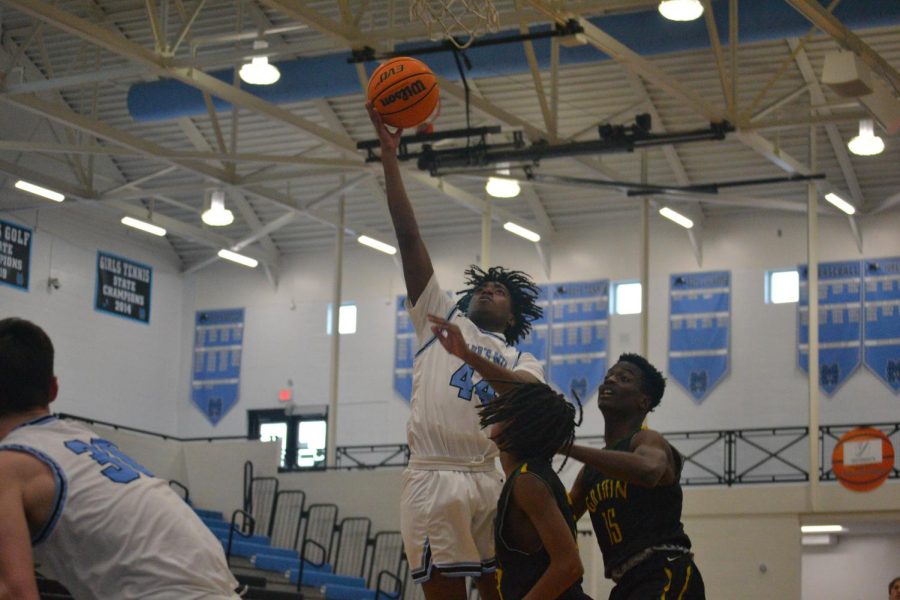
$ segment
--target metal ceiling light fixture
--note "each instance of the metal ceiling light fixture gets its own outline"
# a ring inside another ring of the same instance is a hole
[[[65,195],[55,191],[29,182],[24,180],[18,180],[14,185],[15,188],[56,202],[61,202],[65,199]]]
[[[692,220],[678,212],[668,207],[663,206],[659,211],[659,214],[664,217],[687,229],[691,229],[694,225]]]
[[[390,255],[396,254],[397,250],[393,246],[366,235],[359,235],[356,240],[361,244]]]
[[[234,220],[233,212],[225,208],[225,194],[223,190],[216,189],[208,192],[206,205],[206,209],[201,216],[202,221],[207,225],[217,227],[230,225]]]
[[[824,197],[827,201],[846,214],[851,215],[855,214],[856,210],[854,206],[833,192],[831,193],[826,193]]]
[[[125,216],[121,219],[121,223],[127,226],[161,237],[166,235],[167,231],[166,229],[155,224],[128,216]]]
[[[509,179],[502,176],[510,176],[510,170],[508,166],[502,166],[496,170],[499,177],[490,176],[485,186],[485,190],[490,196],[498,198],[512,198],[518,196],[521,190],[520,185],[515,179]]]
[[[874,121],[871,119],[862,119],[859,124],[859,134],[850,140],[848,144],[848,148],[853,154],[861,156],[871,156],[881,154],[885,148],[885,144],[881,137],[874,135]]]
[[[703,14],[704,10],[702,3],[698,0],[663,0],[659,3],[658,10],[666,19],[684,22],[696,20]]]
[[[541,240],[541,236],[537,233],[510,221],[505,223],[502,227],[507,231],[524,238],[532,242],[536,243]]]
[[[256,259],[225,249],[220,249],[217,254],[218,257],[252,268],[254,268],[258,265],[258,261]]]
[[[243,82],[253,85],[270,85],[276,83],[280,78],[280,72],[278,68],[268,63],[268,56],[263,55],[252,57],[251,62],[243,65],[238,74]],[[253,50],[257,51],[268,49],[268,43],[263,40],[257,40],[253,42]]]

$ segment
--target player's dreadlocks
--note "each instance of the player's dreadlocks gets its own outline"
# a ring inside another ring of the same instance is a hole
[[[635,365],[641,372],[641,388],[650,398],[650,410],[652,411],[660,402],[665,390],[666,380],[662,373],[641,355],[630,353],[624,353],[619,356],[618,362],[626,362]]]
[[[544,383],[522,383],[479,408],[481,428],[500,422],[507,424],[493,439],[498,448],[513,455],[521,460],[536,459],[551,460],[556,453],[561,452],[568,456],[568,452],[575,440],[575,427],[581,424],[582,415],[580,399],[575,395],[575,405]]]
[[[513,270],[507,270],[499,266],[490,267],[487,272],[472,264],[464,273],[466,277],[465,283],[470,287],[457,293],[465,295],[456,303],[462,312],[467,313],[470,302],[475,291],[486,282],[493,282],[501,284],[509,291],[515,323],[506,329],[504,333],[507,342],[512,346],[530,333],[532,321],[542,316],[543,310],[535,303],[539,294],[539,289],[527,274],[521,271]]]

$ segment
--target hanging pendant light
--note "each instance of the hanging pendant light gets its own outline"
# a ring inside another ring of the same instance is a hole
[[[692,21],[697,19],[703,14],[704,10],[702,3],[698,0],[663,0],[659,3],[658,10],[666,19],[682,22]]]
[[[239,71],[239,76],[243,82],[253,85],[272,85],[280,79],[280,71],[273,65],[269,64],[267,55],[260,55],[252,58],[250,63],[244,64]],[[261,51],[268,48],[268,43],[263,40],[256,40],[253,44],[253,51]]]
[[[848,144],[848,149],[854,154],[861,156],[871,156],[880,154],[884,151],[885,145],[881,137],[874,135],[874,121],[871,119],[862,119],[859,125],[859,134],[850,140]]]
[[[233,212],[225,208],[225,195],[223,190],[217,189],[208,193],[206,205],[206,209],[201,215],[202,220],[206,225],[217,227],[230,225],[234,220]]]
[[[485,186],[485,190],[490,196],[498,198],[512,198],[518,196],[521,190],[518,180],[502,177],[511,175],[509,167],[501,164],[497,171],[497,177],[493,176],[489,178]]]

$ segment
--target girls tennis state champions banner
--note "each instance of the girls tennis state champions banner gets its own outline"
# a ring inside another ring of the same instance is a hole
[[[715,271],[711,272],[676,274],[670,276],[670,325],[669,348],[669,374],[677,382],[698,402],[702,402],[713,388],[722,380],[729,370],[730,330],[730,271]]]
[[[152,281],[152,268],[129,259],[98,251],[97,258],[97,270],[95,296],[95,310],[149,324]]]

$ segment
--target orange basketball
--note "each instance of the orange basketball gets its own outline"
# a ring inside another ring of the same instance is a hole
[[[435,75],[425,63],[410,57],[397,57],[383,63],[373,73],[367,85],[367,97],[387,125],[400,128],[410,128],[420,125],[428,119],[438,106],[439,92]]]
[[[866,427],[858,427],[844,434],[839,440],[832,453],[832,469],[839,482],[848,489],[855,491],[869,491],[878,487],[887,479],[894,467],[894,452],[892,444],[887,435],[877,429]]]

